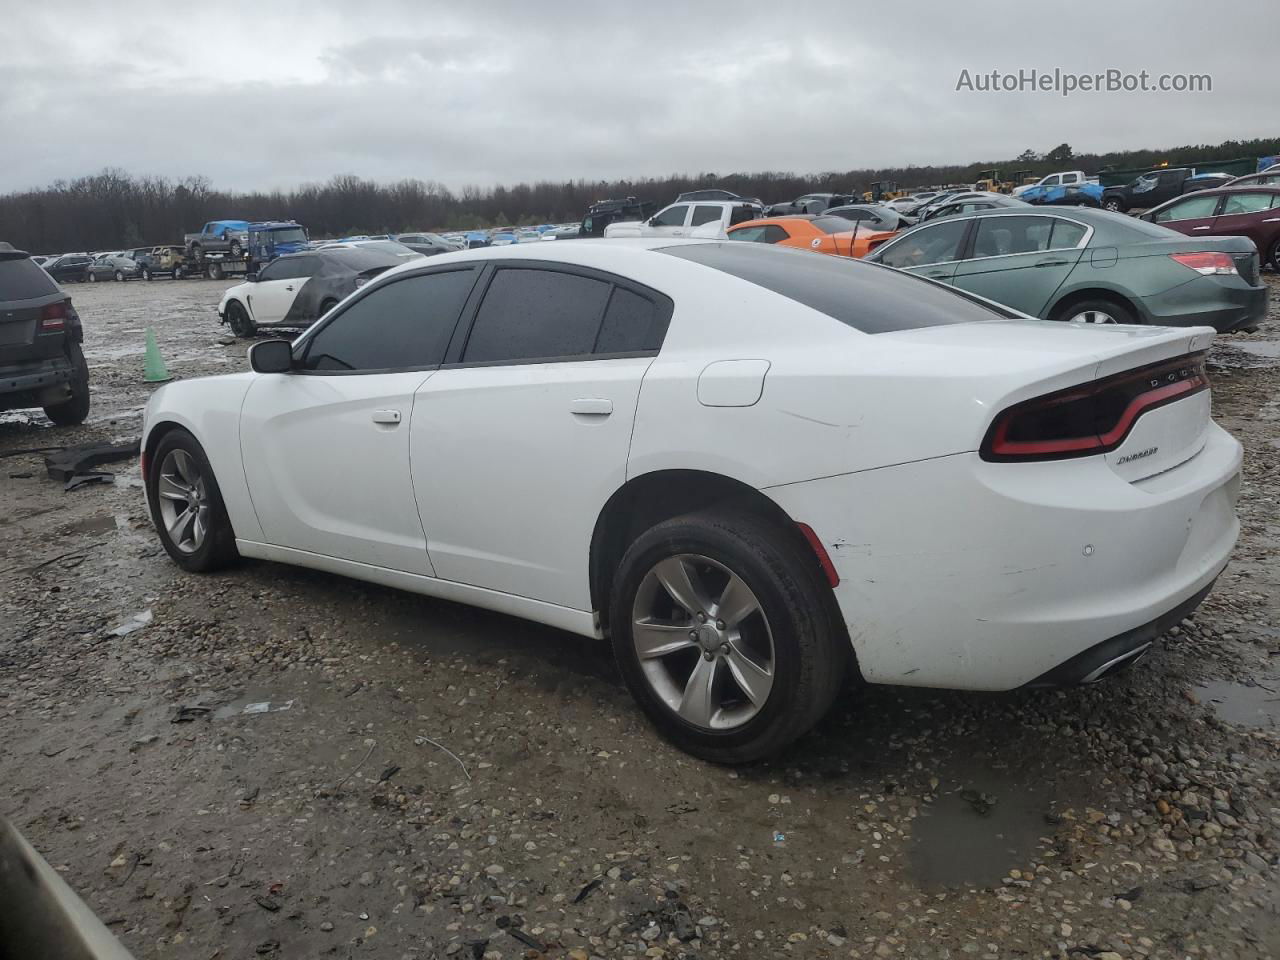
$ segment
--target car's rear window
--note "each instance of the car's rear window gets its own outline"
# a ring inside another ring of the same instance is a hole
[[[851,221],[837,215],[815,217],[811,222],[812,226],[827,234],[848,232],[854,228]]]
[[[48,296],[59,291],[57,284],[43,269],[28,258],[23,257],[19,259],[0,259],[0,301],[25,300]]]
[[[716,269],[757,285],[819,311],[861,332],[872,334],[951,324],[1010,318],[1018,315],[914,276],[883,267],[844,258],[753,243],[723,242],[662,247],[659,251]]]

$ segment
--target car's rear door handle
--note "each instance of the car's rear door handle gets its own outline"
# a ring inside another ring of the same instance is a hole
[[[570,409],[573,414],[589,416],[609,416],[613,411],[612,401],[606,398],[578,398],[571,402]]]
[[[372,417],[373,423],[394,425],[401,423],[401,415],[400,411],[391,409],[382,409],[373,411]]]
[[[1202,231],[1211,229],[1211,227],[1206,225],[1198,226],[1192,228],[1193,230]]]
[[[1034,266],[1038,268],[1043,267],[1050,267],[1067,265],[1070,261],[1058,259],[1046,260],[1035,263]]]
[[[1261,222],[1267,223],[1276,222],[1280,222],[1280,218],[1274,217],[1272,218],[1266,218]]]

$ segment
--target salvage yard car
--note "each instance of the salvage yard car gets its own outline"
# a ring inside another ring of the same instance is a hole
[[[665,207],[647,220],[614,222],[605,228],[604,237],[610,239],[628,237],[674,237],[723,235],[733,225],[755,219],[762,215],[762,207],[750,201],[703,201],[691,203],[676,203]]]
[[[1258,253],[1246,238],[1189,238],[1161,226],[1106,211],[1081,208],[1050,213],[1026,206],[1012,210],[990,210],[932,220],[905,232],[872,253],[868,259],[981,295],[1032,317],[1084,323],[1157,324],[1177,326],[1208,325],[1222,332],[1255,327],[1267,312],[1268,288],[1260,276]]]
[[[124,251],[118,251],[99,254],[87,265],[86,270],[87,279],[91,282],[110,279],[118,281],[123,281],[128,278],[138,276],[139,270],[137,262]]]
[[[1203,237],[1226,236],[1242,236],[1251,240],[1261,255],[1264,263],[1270,264],[1273,270],[1280,272],[1280,186],[1257,186],[1244,185],[1204,191],[1174,200],[1143,214],[1141,218],[1191,236]]]
[[[0,241],[0,411],[40,406],[52,422],[61,426],[83,423],[90,409],[89,370],[82,350],[83,328],[70,298],[44,270],[33,262],[27,253]]]
[[[836,256],[860,258],[895,235],[894,229],[885,231],[864,227],[838,216],[824,214],[819,216],[797,215],[764,218],[745,222],[728,229],[727,238],[733,240],[793,247]]]
[[[171,382],[153,393],[144,415],[142,469],[148,506],[165,551],[185,571],[209,571],[246,556],[297,564],[504,612],[610,642],[628,687],[657,728],[688,752],[717,762],[747,761],[780,751],[824,715],[850,671],[876,683],[994,690],[1091,682],[1132,661],[1202,600],[1227,562],[1238,533],[1241,445],[1212,421],[1204,358],[1214,333],[1206,328],[1071,327],[1029,320],[990,303],[885,267],[762,244],[662,239],[494,247],[408,262],[366,284],[297,339],[254,343],[248,372]]]
[[[281,326],[298,328],[307,326],[326,313],[342,299],[378,274],[402,263],[427,259],[411,252],[409,257],[377,248],[381,245],[402,246],[392,241],[365,241],[361,242],[336,242],[332,247],[279,257],[255,273],[246,274],[246,282],[226,289],[217,309],[220,322],[227,323],[237,337],[251,337],[259,327]]]

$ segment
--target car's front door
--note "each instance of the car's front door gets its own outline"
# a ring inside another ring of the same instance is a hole
[[[1171,204],[1151,217],[1153,221],[1174,230],[1192,236],[1209,236],[1214,234],[1214,221],[1220,198],[1216,195],[1192,195],[1187,198]]]
[[[295,348],[295,371],[261,375],[252,383],[242,408],[240,436],[244,469],[255,511],[268,544],[423,575],[433,574],[411,480],[410,441],[415,391],[438,367],[479,271],[472,266],[405,276],[374,287],[345,306]]]
[[[246,297],[253,320],[256,324],[265,325],[282,322],[302,287],[315,271],[317,264],[317,257],[304,255],[276,260],[264,267]]]
[[[1223,202],[1218,214],[1215,218],[1209,235],[1220,236],[1245,236],[1251,238],[1264,259],[1268,254],[1270,239],[1275,233],[1275,227],[1280,217],[1280,208],[1273,207],[1274,202],[1280,199],[1280,194],[1258,192],[1226,194],[1223,198]]]
[[[657,213],[647,223],[647,228],[644,233],[650,236],[685,236],[688,232],[687,224],[691,210],[691,204],[684,203],[670,206]]]
[[[944,220],[911,230],[902,236],[880,247],[874,258],[877,262],[944,283],[950,283],[955,273],[965,239],[973,220],[969,218],[944,219]]]
[[[513,261],[489,269],[486,288],[456,362],[447,364],[418,388],[411,433],[414,487],[437,577],[581,610],[590,609],[588,564],[594,521],[607,500],[624,482],[629,445],[642,377],[660,346],[672,306],[664,296],[608,275],[561,266],[526,266]]]
[[[1083,251],[1080,245],[1089,233],[1088,228],[1076,222],[1046,215],[1021,215],[1017,216],[991,216],[977,218],[971,254],[957,266],[953,281],[954,285],[1033,316],[1038,316],[1078,262]]]

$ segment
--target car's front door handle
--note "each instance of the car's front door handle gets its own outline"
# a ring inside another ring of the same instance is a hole
[[[292,285],[287,285],[285,288],[286,291],[292,292],[294,288]]]
[[[401,415],[400,411],[391,409],[381,409],[373,412],[372,417],[373,423],[393,425],[401,423]]]
[[[1280,218],[1272,217],[1274,218],[1266,218],[1261,222],[1267,223],[1280,222]]]
[[[612,401],[606,398],[580,398],[572,401],[569,407],[572,413],[578,415],[607,417],[614,411]]]
[[[1054,259],[1056,260],[1046,260],[1035,263],[1034,266],[1038,268],[1043,267],[1050,267],[1066,265],[1070,262],[1066,260]]]
[[[1211,227],[1206,225],[1198,226],[1192,228],[1193,230],[1202,231],[1211,229]]]

